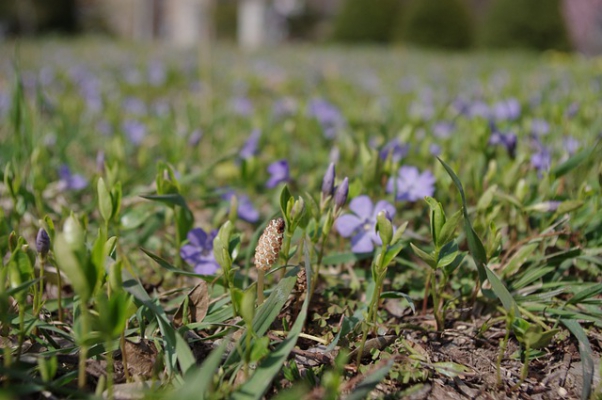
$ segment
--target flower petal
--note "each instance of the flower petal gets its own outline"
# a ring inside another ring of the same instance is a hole
[[[341,236],[345,237],[349,237],[362,225],[363,221],[354,215],[350,214],[344,214],[338,218],[335,222],[335,227]]]
[[[204,248],[207,239],[207,235],[203,229],[201,228],[195,228],[188,232],[187,237],[189,241],[189,243],[196,247]]]
[[[382,201],[377,202],[374,208],[374,211],[372,217],[375,219],[379,212],[384,210],[387,212],[389,219],[392,219],[395,215],[396,212],[395,207],[388,202],[384,200],[380,200]]]
[[[373,204],[369,196],[365,195],[362,195],[355,198],[351,201],[349,206],[351,211],[352,211],[359,217],[363,219],[367,219],[371,216],[373,209]]]
[[[206,275],[214,275],[219,269],[219,263],[218,265],[215,261],[211,262],[212,261],[208,262],[203,262],[199,264],[196,265],[194,269],[197,274]]]
[[[363,232],[353,237],[351,241],[352,245],[351,249],[353,253],[368,253],[374,251],[374,246],[371,236],[365,232]]]

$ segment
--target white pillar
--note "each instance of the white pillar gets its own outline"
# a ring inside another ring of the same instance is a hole
[[[238,42],[241,47],[246,50],[253,50],[258,48],[264,43],[264,31],[266,12],[266,7],[265,0],[239,0],[238,15]]]
[[[174,45],[182,47],[189,47],[197,44],[201,33],[201,9],[199,0],[170,0],[168,4],[169,12],[168,34],[171,41]]]

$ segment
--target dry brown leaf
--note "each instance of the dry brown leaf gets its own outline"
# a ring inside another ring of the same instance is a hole
[[[188,294],[188,308],[187,312],[188,319],[188,323],[201,322],[207,314],[210,298],[206,281],[201,280]],[[173,322],[175,326],[181,326],[183,322],[183,310],[185,302],[183,302],[174,315]]]

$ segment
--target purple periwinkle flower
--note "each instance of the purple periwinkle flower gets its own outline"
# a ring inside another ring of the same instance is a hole
[[[344,237],[351,237],[352,252],[357,253],[368,253],[374,250],[375,245],[382,245],[382,242],[375,230],[376,220],[378,213],[384,210],[390,219],[395,215],[395,207],[386,201],[382,200],[373,205],[372,201],[368,196],[363,195],[355,198],[351,201],[349,207],[353,214],[345,214],[339,217],[335,222],[335,226],[340,235]]]
[[[443,139],[450,137],[454,130],[455,130],[455,126],[453,123],[449,122],[437,122],[433,127],[433,134],[436,138]]]
[[[203,275],[213,275],[221,268],[215,259],[213,251],[213,241],[219,231],[215,230],[207,233],[201,228],[195,228],[188,232],[187,237],[189,243],[181,247],[180,254],[181,258],[194,268],[195,273]]]
[[[409,145],[405,145],[401,143],[401,142],[398,138],[394,138],[385,144],[379,153],[380,158],[384,160],[390,155],[393,162],[397,163],[404,157],[408,154],[409,150]]]
[[[349,189],[349,184],[348,179],[346,176],[341,183],[336,189],[334,195],[335,213],[342,208],[345,204],[347,200]]]
[[[536,152],[532,154],[531,159],[531,166],[536,169],[537,169],[538,173],[544,172],[549,170],[551,165],[551,155],[549,150],[545,147],[541,146]]]
[[[86,178],[79,174],[73,174],[67,165],[61,165],[59,168],[59,188],[62,190],[71,190],[75,191],[84,189],[88,184],[88,182]]]
[[[438,144],[434,143],[431,143],[429,146],[429,153],[434,156],[439,156],[441,153],[441,148]]]
[[[249,116],[253,113],[254,109],[251,100],[246,97],[242,96],[238,96],[231,99],[229,105],[231,110],[236,114],[244,117]]]
[[[203,133],[201,129],[196,129],[191,132],[190,133],[188,139],[188,144],[192,147],[196,147],[199,143],[202,138]]]
[[[580,146],[580,142],[576,139],[574,137],[566,135],[563,139],[563,146],[564,148],[567,152],[569,156],[573,155],[579,148]]]
[[[48,234],[44,228],[40,228],[37,234],[36,239],[36,248],[37,252],[43,256],[46,256],[50,249],[50,239]]]
[[[337,132],[345,123],[344,119],[338,108],[324,99],[316,98],[310,101],[308,105],[308,111],[307,109],[308,116],[315,118],[323,129],[323,134],[327,139],[331,139],[335,137]]]
[[[143,141],[147,134],[145,125],[138,121],[134,120],[128,120],[123,122],[122,126],[123,132],[124,130],[126,136],[132,144],[136,145],[140,145],[142,141]]]
[[[512,98],[495,103],[492,108],[492,117],[496,120],[501,121],[508,120],[508,121],[517,119],[521,113],[521,108],[520,104],[517,99]]]
[[[239,218],[243,220],[251,223],[255,223],[259,220],[260,216],[259,212],[253,205],[253,204],[248,196],[243,194],[236,194],[233,190],[229,190],[222,195],[223,199],[230,202],[235,195],[237,199],[237,214]]]
[[[514,158],[516,154],[517,136],[513,133],[503,133],[497,130],[496,126],[492,126],[492,131],[491,135],[489,139],[489,145],[495,146],[498,145],[505,147],[510,157]]]
[[[323,198],[327,198],[328,196],[332,196],[334,191],[334,186],[336,174],[335,167],[335,163],[330,163],[325,174],[323,178],[321,192]]]
[[[259,140],[261,135],[261,129],[253,129],[253,130],[248,138],[245,142],[239,153],[239,157],[242,159],[248,159],[254,156],[258,151]]]
[[[273,188],[279,184],[283,182],[287,182],[290,178],[289,173],[289,165],[287,160],[283,159],[275,162],[269,165],[267,169],[270,176],[266,184],[266,188]]]
[[[421,173],[419,171],[417,167],[411,166],[402,166],[398,171],[397,177],[389,179],[387,186],[387,193],[393,193],[396,187],[396,201],[408,201],[413,202],[422,199],[426,196],[432,196],[434,193],[434,187],[435,179],[432,173],[427,170]]]
[[[535,136],[540,136],[548,134],[550,130],[550,126],[549,126],[548,122],[542,119],[534,119],[531,123],[531,133]]]

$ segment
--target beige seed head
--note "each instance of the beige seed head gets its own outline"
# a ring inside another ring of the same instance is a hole
[[[259,239],[255,252],[255,265],[259,270],[268,271],[276,261],[278,257],[282,244],[282,239],[285,226],[285,222],[281,217],[276,219],[270,221],[270,222]]]

